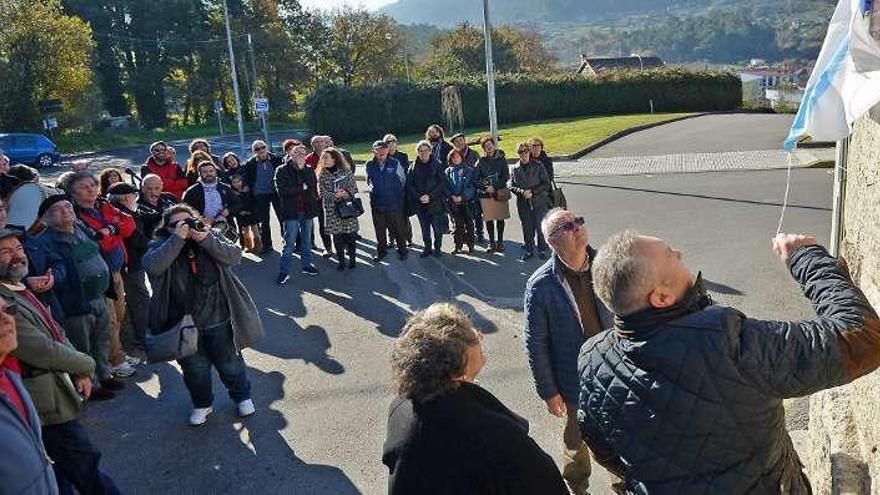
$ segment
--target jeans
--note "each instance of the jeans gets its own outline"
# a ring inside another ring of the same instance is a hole
[[[405,234],[405,228],[404,223],[405,219],[404,215],[401,211],[387,212],[380,212],[374,209],[372,212],[374,226],[377,239],[377,254],[380,256],[387,254],[387,240],[386,233],[390,231],[397,245],[398,252],[403,253],[407,252]]]
[[[423,244],[426,250],[430,251],[432,248],[437,251],[441,251],[443,236],[445,232],[443,225],[447,217],[446,212],[432,212],[423,210],[419,210],[417,214],[421,229]],[[433,243],[431,234],[432,228],[434,234]]]
[[[250,383],[247,377],[245,364],[241,355],[237,350],[234,343],[231,322],[226,324],[207,329],[199,329],[198,344],[198,349],[195,354],[178,360],[183,372],[183,378],[195,408],[206,408],[211,406],[213,402],[213,390],[211,368],[216,368],[221,380],[226,387],[232,400],[237,403],[251,398],[250,391]]]
[[[96,377],[101,381],[111,378],[111,373],[109,360],[110,344],[110,317],[104,297],[90,302],[92,312],[88,314],[69,317],[64,319],[62,326],[65,330],[68,338],[77,350],[91,356],[96,361]]]
[[[127,307],[128,318],[131,324],[132,334],[128,338],[126,344],[133,347],[139,348],[143,348],[146,331],[148,326],[149,316],[149,312],[150,292],[147,287],[147,282],[146,273],[144,269],[136,271],[129,271],[123,274],[125,290],[125,300]]]
[[[54,461],[53,467],[57,480],[60,494],[74,494],[73,486],[81,494],[119,494],[120,492],[113,480],[99,469],[100,452],[92,443],[84,427],[76,419],[65,423],[42,427],[43,442],[47,453]]]
[[[571,492],[577,495],[587,494],[591,472],[590,455],[588,447],[582,439],[577,421],[577,404],[568,403],[566,407],[566,422],[563,432],[563,451],[562,474],[564,480]]]
[[[548,209],[543,208],[534,208],[529,204],[524,204],[518,207],[518,210],[523,230],[526,251],[530,253],[534,252],[535,244],[535,239],[537,236],[537,245],[538,251],[543,252],[547,250],[547,245],[540,227],[540,224]]]
[[[303,269],[312,264],[312,239],[311,235],[313,228],[313,218],[307,218],[305,219],[295,219],[285,220],[284,244],[280,261],[280,273],[288,274],[293,261],[292,257],[297,238],[300,240],[300,256]]]

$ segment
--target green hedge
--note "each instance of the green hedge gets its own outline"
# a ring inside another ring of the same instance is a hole
[[[742,85],[735,74],[724,72],[690,72],[679,69],[662,68],[648,71],[621,71],[596,80],[573,75],[537,78],[522,76],[501,76],[496,81],[497,108],[499,124],[584,116],[646,113],[650,111],[649,100],[653,100],[655,112],[690,112],[735,110],[742,104]],[[390,132],[401,134],[421,132],[432,122],[444,123],[441,106],[441,89],[451,84],[458,86],[464,109],[465,127],[487,126],[487,97],[484,77],[458,81],[400,82],[374,86],[352,87],[330,84],[318,88],[306,101],[307,120],[312,132],[331,135],[339,142],[373,139]]]

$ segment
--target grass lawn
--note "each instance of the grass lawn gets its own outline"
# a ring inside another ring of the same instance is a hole
[[[196,126],[172,126],[165,128],[147,130],[135,129],[127,131],[108,130],[94,131],[78,131],[72,130],[55,137],[54,141],[59,147],[62,154],[66,154],[106,150],[134,146],[145,146],[159,140],[170,141],[216,136],[220,135],[219,126],[215,123]],[[302,127],[303,123],[269,123],[270,131],[276,129],[288,129],[294,127]],[[235,121],[224,121],[224,131],[227,136],[232,135],[237,136],[237,125]],[[244,122],[245,133],[260,132],[260,125],[256,122]]]
[[[652,123],[661,122],[688,115],[688,113],[668,113],[664,114],[646,114],[560,119],[539,122],[523,123],[502,127],[499,131],[501,146],[508,158],[516,158],[515,148],[518,143],[533,137],[539,137],[545,142],[546,152],[552,156],[572,154],[615,133],[634,127]],[[350,151],[355,159],[367,160],[371,158],[371,141],[342,144],[346,149]],[[415,145],[424,135],[412,135],[398,136],[399,148],[413,158],[415,154]],[[466,129],[469,141],[475,141],[480,135],[488,134],[488,128]],[[474,151],[481,151],[477,145],[473,145]]]

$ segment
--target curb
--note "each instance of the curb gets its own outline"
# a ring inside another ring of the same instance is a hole
[[[831,169],[835,168],[836,162],[835,160],[816,160],[803,165],[802,168],[821,169]]]

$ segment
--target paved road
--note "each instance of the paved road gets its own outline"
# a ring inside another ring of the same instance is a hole
[[[685,153],[710,153],[740,151],[779,150],[787,135],[793,119],[793,115],[783,114],[757,114],[743,113],[710,115],[680,121],[656,127],[627,136],[599,149],[587,156],[591,158],[598,158],[641,155],[649,156]]]
[[[368,261],[374,247],[371,223],[363,218],[358,270],[339,273],[321,259],[321,277],[294,280],[282,290],[273,285],[278,256],[245,259],[238,272],[257,300],[268,335],[257,347],[245,351],[258,413],[242,422],[234,416],[233,405],[217,386],[216,412],[205,426],[195,429],[184,426],[190,404],[177,367],[168,363],[141,368],[122,397],[112,402],[89,404],[83,418],[104,453],[104,464],[126,493],[215,493],[376,494],[385,492],[386,472],[380,461],[387,407],[390,400],[388,360],[393,339],[410,311],[444,299],[462,305],[485,333],[488,363],[480,382],[531,423],[531,433],[547,451],[558,456],[560,422],[548,415],[535,395],[522,349],[521,294],[526,278],[538,265],[516,261],[521,234],[516,221],[508,223],[508,254],[422,260],[393,261],[372,267]],[[586,216],[594,245],[622,227],[632,227],[665,237],[684,250],[688,265],[704,274],[717,301],[735,305],[754,317],[790,319],[809,316],[809,307],[768,247],[778,219],[785,171],[723,173],[577,179],[561,181],[573,208]],[[826,170],[795,170],[786,229],[812,232],[827,240],[830,220],[831,177]],[[608,493],[606,473],[596,470],[593,493]]]

